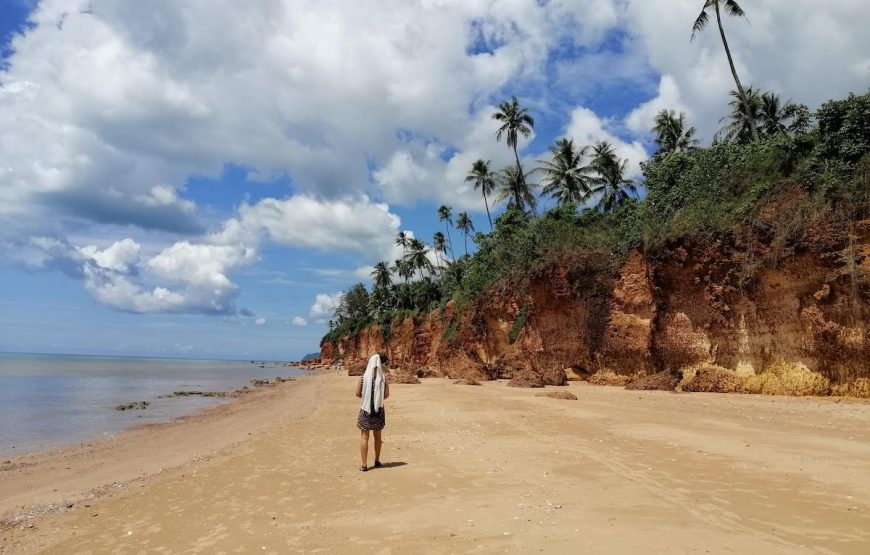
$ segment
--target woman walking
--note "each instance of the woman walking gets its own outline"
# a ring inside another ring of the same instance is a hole
[[[370,469],[367,464],[369,438],[370,432],[374,432],[374,449],[375,453],[374,468],[381,467],[380,456],[382,441],[382,431],[385,426],[385,411],[383,406],[384,400],[389,397],[389,385],[384,378],[383,365],[388,364],[388,357],[376,353],[369,358],[366,370],[356,388],[356,395],[361,401],[357,424],[361,432],[360,445],[360,452],[362,465],[359,469],[364,472]]]

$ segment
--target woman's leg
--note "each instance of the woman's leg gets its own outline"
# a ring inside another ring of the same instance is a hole
[[[382,443],[382,430],[374,430],[374,438],[375,460],[377,462],[379,462]]]
[[[369,434],[369,430],[361,430],[360,449],[360,454],[361,458],[362,466],[367,466],[367,457]]]

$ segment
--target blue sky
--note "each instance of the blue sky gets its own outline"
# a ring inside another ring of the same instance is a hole
[[[713,135],[726,106],[731,80],[716,34],[706,33],[689,44],[689,29],[701,3],[693,0],[667,0],[667,8],[638,0],[472,1],[443,6],[412,2],[342,2],[332,5],[295,0],[256,4],[201,2],[142,4],[110,0],[0,0],[0,251],[0,350],[161,356],[292,359],[317,350],[335,295],[361,278],[375,261],[394,258],[393,235],[405,229],[426,240],[442,228],[434,213],[442,202],[470,212],[478,229],[488,228],[482,202],[462,179],[474,158],[492,159],[497,167],[510,163],[513,154],[495,141],[491,110],[501,100],[515,94],[536,118],[535,135],[520,151],[526,165],[542,158],[554,140],[567,134],[581,144],[608,138],[639,177],[639,164],[651,150],[647,130],[656,111],[665,107],[684,111],[706,141]],[[814,107],[823,100],[866,88],[870,75],[867,13],[852,0],[826,2],[774,0],[749,10],[753,22],[726,21],[743,80]],[[830,46],[820,52],[802,38],[808,35]]]

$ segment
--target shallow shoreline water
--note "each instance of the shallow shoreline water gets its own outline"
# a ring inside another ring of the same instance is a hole
[[[277,363],[234,360],[230,361],[211,360],[0,353],[0,444],[0,457],[11,457],[64,446],[103,439],[137,426],[169,421],[221,403],[223,397],[198,395],[172,396],[175,391],[226,392],[252,386],[250,380],[301,375],[302,370]],[[132,406],[127,410],[115,410],[119,406]]]

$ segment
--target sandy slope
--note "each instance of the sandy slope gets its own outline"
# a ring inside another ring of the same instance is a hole
[[[577,402],[534,397],[535,391],[507,388],[503,382],[478,387],[453,385],[445,380],[424,380],[423,385],[397,385],[389,402],[384,460],[393,466],[364,473],[357,471],[354,378],[323,375],[282,385],[255,402],[246,401],[212,416],[128,435],[91,458],[102,460],[102,471],[92,474],[80,461],[76,478],[50,458],[35,459],[29,470],[45,483],[67,492],[128,468],[138,456],[149,469],[212,452],[210,456],[134,482],[114,493],[3,531],[1,548],[10,551],[86,552],[437,553],[447,552],[642,553],[870,553],[870,404],[845,401],[732,395],[638,392],[576,384],[568,388],[580,398]],[[34,487],[46,502],[51,493],[7,471],[0,473],[1,507],[28,497]],[[241,424],[262,428],[249,437]]]

